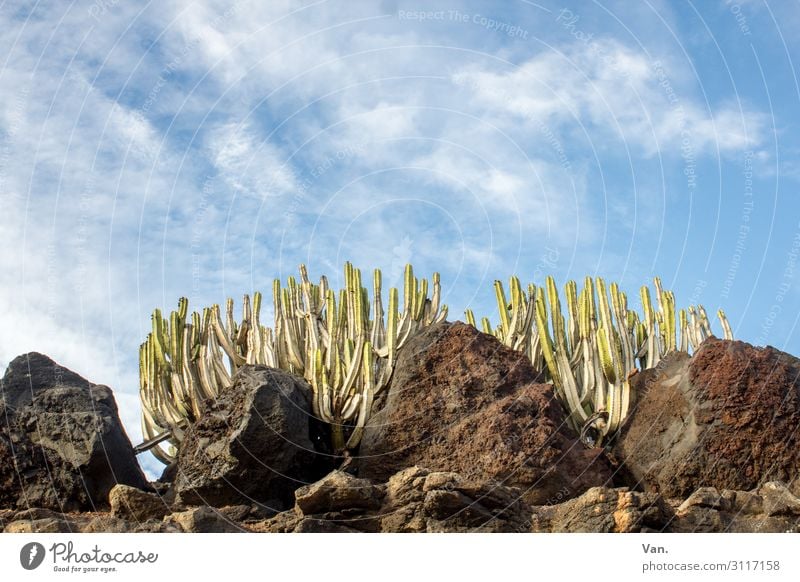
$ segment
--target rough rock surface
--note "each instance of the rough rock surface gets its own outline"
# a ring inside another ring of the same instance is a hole
[[[295,489],[316,480],[328,472],[326,456],[316,453],[310,438],[310,407],[307,399],[310,389],[303,379],[282,371],[262,366],[243,366],[235,375],[233,385],[215,401],[209,402],[201,418],[188,430],[177,461],[174,484],[178,502],[187,505],[204,505],[221,506],[257,502],[272,508],[276,505],[291,506]]]
[[[673,514],[668,504],[658,494],[634,492],[626,488],[616,488],[594,487],[579,497],[560,504],[534,507],[531,530],[535,532],[557,532],[561,533],[580,532],[603,533],[634,533],[662,531],[667,528]]]
[[[181,512],[177,512],[165,517],[164,520],[166,524],[176,524],[184,533],[233,533],[246,531],[243,528],[237,525],[218,511],[206,506],[202,506]]]
[[[86,510],[106,506],[109,492],[114,485],[120,483],[147,489],[147,482],[136,461],[131,444],[121,424],[113,395],[109,387],[93,384],[41,354],[30,353],[13,359],[0,384],[0,507],[37,507],[63,511]]]
[[[0,530],[9,533],[108,532],[112,533],[135,532],[214,533],[238,532],[347,533],[370,532],[553,532],[626,533],[649,532],[800,532],[800,499],[782,482],[769,482],[752,491],[720,490],[708,487],[698,489],[686,499],[665,500],[659,494],[638,492],[623,488],[594,487],[577,498],[540,506],[529,506],[521,497],[521,489],[502,486],[493,481],[469,479],[452,472],[433,472],[420,467],[411,467],[394,475],[385,483],[378,483],[336,470],[318,482],[297,490],[295,507],[267,519],[256,507],[243,505],[215,508],[207,506],[184,507],[172,506],[163,518],[153,517],[143,521],[102,513],[87,512],[64,514],[45,509],[20,511],[0,510]]]
[[[800,533],[800,501],[783,482],[767,482],[754,491],[719,490],[712,487],[704,487],[697,490],[677,508],[675,521],[670,531],[685,532],[779,533],[790,532]]]
[[[611,473],[600,450],[587,450],[564,424],[564,412],[550,385],[538,383],[538,374],[525,356],[504,346],[494,338],[462,323],[444,323],[430,327],[415,337],[400,351],[395,371],[384,402],[377,402],[363,437],[358,462],[359,476],[382,480],[412,465],[419,465],[437,471],[454,471],[468,478],[495,479],[504,485],[522,488],[525,499],[532,504],[544,504],[559,494],[572,497],[594,486],[603,485],[610,481]]]
[[[152,519],[160,519],[170,511],[166,501],[153,493],[146,492],[136,488],[124,485],[117,485],[110,491],[109,498],[112,516],[135,521],[146,521]]]
[[[391,477],[387,483],[375,483],[338,471],[331,474],[320,482],[297,491],[297,502],[293,511],[284,512],[267,521],[251,526],[255,531],[285,532],[485,532],[511,532],[526,531],[529,526],[530,507],[521,499],[520,490],[503,486],[491,481],[478,482],[450,472],[433,472],[420,467],[411,467]]]
[[[712,338],[704,342],[692,358],[680,353],[672,353],[656,368],[635,376],[633,387],[639,399],[615,447],[614,454],[624,465],[619,477],[628,485],[659,493],[668,498],[685,498],[701,486],[722,489],[751,490],[768,481],[779,480],[792,484],[800,475],[800,360],[770,347],[757,348],[739,341],[726,341]]]

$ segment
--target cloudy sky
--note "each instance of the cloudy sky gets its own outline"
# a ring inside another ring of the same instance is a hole
[[[711,312],[724,306],[738,338],[800,354],[800,203],[797,192],[800,180],[800,89],[795,62],[800,56],[800,10],[793,0],[625,2],[294,1],[97,1],[5,2],[0,8],[0,233],[0,366],[25,351],[41,351],[96,382],[114,387],[131,440],[139,441],[137,355],[154,307],[169,309],[185,294],[194,308],[258,290],[269,291],[272,278],[292,275],[300,262],[337,280],[346,259],[365,269],[382,267],[386,282],[396,284],[407,261],[422,275],[438,269],[454,319],[468,306],[495,317],[491,281],[514,274],[539,284],[550,272],[560,280],[602,274],[632,292],[658,273],[683,305],[700,302]]]

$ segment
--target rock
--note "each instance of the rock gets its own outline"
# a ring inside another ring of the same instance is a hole
[[[228,506],[220,508],[218,510],[221,516],[227,520],[232,522],[239,523],[246,521],[250,518],[253,512],[253,507],[246,505],[237,505],[235,506]]]
[[[78,530],[66,520],[62,519],[47,518],[38,520],[21,520],[12,522],[6,526],[4,533],[74,533]]]
[[[794,495],[784,483],[778,482],[767,482],[758,489],[758,494],[762,500],[763,513],[768,516],[800,516],[800,499]]]
[[[669,498],[685,498],[701,487],[747,491],[771,480],[793,482],[800,476],[800,433],[796,429],[800,421],[800,360],[770,347],[757,348],[739,341],[728,341],[711,338],[703,343],[693,357],[677,352],[668,355],[656,368],[634,376],[632,387],[638,400],[618,440],[613,454],[624,463],[618,480],[632,487],[640,486]]]
[[[330,458],[316,452],[309,436],[311,414],[308,396],[311,391],[303,379],[283,371],[266,367],[248,365],[239,369],[234,377],[233,385],[208,405],[200,419],[188,430],[180,451],[175,470],[174,485],[177,502],[186,505],[205,505],[220,506],[269,502],[291,507],[295,489],[318,479],[330,470]]]
[[[169,511],[168,504],[156,494],[150,493],[125,485],[117,485],[110,492],[109,499],[112,515],[123,519],[139,522],[155,519],[161,520]]]
[[[570,532],[599,533],[639,533],[649,531],[663,531],[667,528],[673,513],[661,497],[656,494],[635,492],[625,488],[612,489],[603,487],[596,487],[589,490],[579,497],[556,505],[534,507],[531,530],[535,532],[566,533]]]
[[[391,477],[384,485],[336,471],[319,482],[297,491],[298,498],[294,510],[281,513],[261,523],[252,525],[253,531],[290,532],[433,532],[502,531],[507,532],[528,531],[530,508],[522,499],[520,489],[505,487],[493,481],[476,481],[451,472],[432,472],[420,467],[411,467]]]
[[[732,504],[729,496],[723,496],[716,488],[710,487],[702,487],[697,490],[678,507],[678,513],[686,512],[691,507],[700,507],[709,508],[721,511],[727,511],[731,509]]]
[[[10,515],[4,531],[7,533],[73,533],[79,530],[75,523],[70,520],[66,515],[44,508],[32,508],[26,510],[18,511]]]
[[[183,532],[190,533],[232,533],[245,531],[244,529],[226,518],[217,511],[207,506],[202,506],[185,511],[173,513],[164,518],[165,523],[177,525]]]
[[[114,485],[120,483],[147,489],[147,482],[137,463],[131,444],[121,424],[113,395],[109,387],[93,384],[41,354],[30,353],[13,359],[0,384],[0,507],[43,507],[61,511],[90,510],[106,506],[109,492]]]
[[[133,522],[108,514],[97,516],[88,521],[80,530],[83,533],[183,533],[182,527],[172,522],[168,523],[161,521]]]
[[[306,515],[349,509],[362,510],[379,509],[383,495],[382,489],[366,479],[358,479],[347,473],[339,471],[334,471],[318,482],[298,489],[295,493],[297,510]]]
[[[419,465],[434,471],[453,471],[467,478],[482,480],[493,479],[506,486],[520,487],[527,502],[540,504],[557,495],[572,497],[593,486],[602,485],[610,481],[611,473],[599,449],[587,450],[566,427],[564,411],[555,397],[552,385],[538,383],[539,376],[525,356],[504,346],[494,338],[462,323],[442,323],[430,327],[411,339],[399,353],[394,375],[386,395],[376,402],[362,441],[357,462],[359,476],[382,481],[410,466]]]
[[[800,530],[800,501],[783,482],[769,482],[752,491],[719,490],[708,487],[700,488],[679,505],[671,531],[682,532],[723,532],[754,533],[761,532],[780,533]]]

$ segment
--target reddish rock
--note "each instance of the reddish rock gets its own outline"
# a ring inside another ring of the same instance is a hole
[[[638,402],[617,443],[615,454],[624,464],[622,473],[629,486],[640,486],[669,498],[685,498],[701,486],[722,489],[751,490],[766,482],[776,480],[792,483],[800,476],[800,403],[800,360],[770,347],[756,348],[746,343],[713,339],[705,341],[692,358],[678,353],[671,354],[656,369],[637,375],[633,388],[638,394]]]
[[[444,323],[433,326],[413,338],[400,352],[394,376],[383,402],[377,402],[362,441],[358,460],[359,476],[383,480],[409,466],[418,465],[434,471],[454,471],[467,478],[493,479],[505,486],[520,487],[524,500],[532,504],[553,503],[556,498],[561,501],[608,482],[611,474],[600,450],[587,450],[565,425],[565,415],[551,385],[539,383],[539,376],[525,356],[502,345],[496,339],[462,323]]]

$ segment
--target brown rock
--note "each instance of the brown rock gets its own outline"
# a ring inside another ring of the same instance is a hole
[[[757,533],[779,533],[793,531],[800,531],[800,499],[794,496],[783,482],[768,482],[755,491],[718,490],[708,487],[700,488],[695,492],[678,507],[671,530],[678,532],[718,532]]]
[[[6,525],[5,533],[75,533],[78,529],[75,524],[64,518],[52,516],[53,517],[44,517],[36,519],[18,519]]]
[[[245,531],[243,528],[227,519],[217,511],[207,506],[202,506],[185,511],[173,513],[164,518],[164,522],[168,524],[175,524],[183,531],[187,533],[232,533]]]
[[[666,503],[657,494],[634,492],[624,488],[611,489],[603,487],[596,487],[589,490],[579,497],[553,506],[533,507],[532,531],[562,533],[573,532],[596,533],[637,533],[647,531],[663,531],[667,529],[672,513]]]
[[[412,465],[424,466],[433,471],[453,471],[466,478],[493,479],[506,486],[520,487],[527,502],[542,503],[558,494],[567,498],[609,481],[611,473],[599,450],[587,450],[566,427],[564,412],[550,385],[538,383],[539,376],[525,356],[503,346],[496,339],[462,323],[443,323],[431,327],[416,336],[400,351],[393,379],[383,402],[376,403],[362,442],[357,462],[360,476],[384,481],[394,474]]]
[[[784,483],[778,482],[767,482],[759,488],[758,493],[762,500],[763,513],[768,516],[777,516],[781,515],[792,516],[800,516],[800,499],[794,495]]]
[[[305,515],[328,512],[339,511],[344,509],[359,510],[372,510],[380,508],[384,492],[382,487],[375,485],[367,479],[359,479],[347,473],[340,471],[334,471],[318,482],[298,489],[295,493],[297,511]]]
[[[686,512],[689,508],[694,506],[726,511],[731,509],[732,504],[729,498],[721,493],[716,488],[710,487],[702,487],[697,490],[678,507],[678,513]]]
[[[136,488],[125,485],[116,485],[109,494],[109,500],[112,515],[120,518],[139,522],[154,519],[160,520],[169,512],[169,508],[165,501],[155,494],[146,492]]]
[[[633,387],[638,396],[638,401],[613,452],[625,464],[620,474],[628,485],[644,487],[668,497],[685,498],[701,486],[748,491],[772,479],[790,482],[800,476],[800,433],[796,429],[800,421],[800,360],[771,348],[756,348],[744,342],[710,339],[705,341],[692,358],[680,353],[668,355],[657,368],[634,376]]]
[[[503,486],[491,481],[480,482],[449,472],[432,472],[419,467],[412,467],[391,477],[385,485],[335,472],[318,483],[297,491],[298,500],[294,510],[281,513],[268,520],[248,525],[251,530],[265,532],[412,532],[507,532],[528,531],[530,508],[521,498],[520,490]]]

